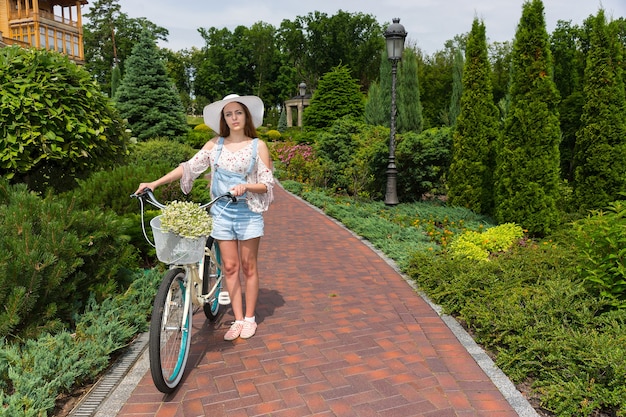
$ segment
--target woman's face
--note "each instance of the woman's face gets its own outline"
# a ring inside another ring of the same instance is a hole
[[[223,115],[230,129],[235,131],[244,129],[246,118],[245,113],[241,104],[237,102],[232,102],[223,107]]]

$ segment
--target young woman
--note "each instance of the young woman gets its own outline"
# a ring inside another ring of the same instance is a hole
[[[262,124],[264,109],[263,101],[255,96],[228,95],[224,99],[206,106],[203,113],[205,124],[220,134],[206,143],[196,155],[156,181],[140,184],[137,193],[146,187],[155,190],[158,186],[180,180],[182,192],[187,193],[191,190],[194,180],[207,170],[211,168],[211,195],[215,197],[229,191],[239,199],[236,203],[220,200],[210,209],[213,216],[213,229],[211,234],[219,245],[227,288],[230,298],[235,320],[223,339],[230,341],[239,337],[246,339],[252,337],[256,331],[255,311],[259,289],[257,260],[260,238],[264,233],[263,213],[267,210],[273,199],[274,178],[272,172],[272,163],[267,145],[256,137],[256,128]],[[241,268],[245,282],[245,315],[243,309],[242,286],[239,277]]]

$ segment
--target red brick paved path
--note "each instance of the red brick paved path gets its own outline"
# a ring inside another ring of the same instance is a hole
[[[258,331],[252,339],[224,342],[222,337],[233,318],[229,309],[216,326],[209,325],[201,312],[195,316],[191,355],[183,383],[174,394],[168,396],[156,391],[148,371],[117,416],[220,416],[237,417],[260,416],[288,417],[303,416],[434,416],[467,416],[512,417],[518,415],[437,314],[389,265],[350,233],[301,201],[276,186],[276,201],[266,215],[266,236],[262,239],[260,262],[261,289],[257,311]]]

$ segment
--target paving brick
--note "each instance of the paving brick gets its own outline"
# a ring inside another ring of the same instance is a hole
[[[497,388],[438,315],[393,268],[353,234],[277,186],[274,203],[265,217],[266,230],[261,242],[259,259],[260,289],[256,315],[259,323],[257,334],[251,339],[225,343],[223,336],[234,318],[230,309],[214,324],[205,320],[202,311],[195,315],[191,354],[183,383],[173,395],[166,396],[156,391],[148,371],[117,415],[131,417],[156,416],[193,417],[201,415],[237,417],[265,416],[292,417],[308,416],[325,417],[413,416],[438,417],[469,416],[512,417],[518,415]]]

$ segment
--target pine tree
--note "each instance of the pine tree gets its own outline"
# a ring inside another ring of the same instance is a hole
[[[423,124],[422,109],[420,98],[419,85],[417,67],[417,57],[414,50],[410,49],[405,49],[402,62],[398,72],[397,109],[397,121],[398,133],[402,133],[412,131],[418,133],[422,131]]]
[[[304,123],[305,127],[324,128],[331,126],[336,120],[346,116],[351,116],[358,120],[363,120],[365,102],[364,97],[360,90],[359,84],[352,76],[350,70],[347,66],[339,65],[322,77],[308,107],[304,113]]]
[[[583,86],[585,102],[581,119],[582,128],[577,132],[574,161],[574,204],[580,209],[603,208],[611,201],[625,198],[620,193],[626,192],[626,103],[624,85],[622,74],[622,52],[615,29],[606,23],[604,11],[600,10],[593,20]]]
[[[512,58],[512,68],[509,94],[510,103],[497,151],[497,163],[495,175],[495,219],[500,222],[515,222],[528,230],[531,235],[546,235],[558,224],[559,218],[557,207],[560,178],[559,167],[560,163],[559,146],[561,136],[558,111],[559,95],[552,77],[553,65],[545,24],[543,4],[541,0],[524,2],[522,16],[515,36]]]
[[[493,207],[493,181],[492,174],[494,167],[493,147],[498,135],[499,119],[499,111],[493,100],[490,63],[488,58],[486,37],[484,24],[475,18],[467,41],[465,65],[463,72],[462,94],[460,98],[460,111],[453,137],[453,155],[448,177],[449,190],[448,194],[450,204],[465,207],[477,213],[491,214]]]
[[[165,65],[161,59],[154,40],[148,33],[144,32],[140,40],[133,48],[131,56],[126,60],[125,73],[114,98],[117,107],[123,117],[127,119],[135,136],[142,140],[158,137],[168,137],[172,138],[184,133],[188,130],[185,113],[180,97],[174,86],[173,82],[167,76]]]

